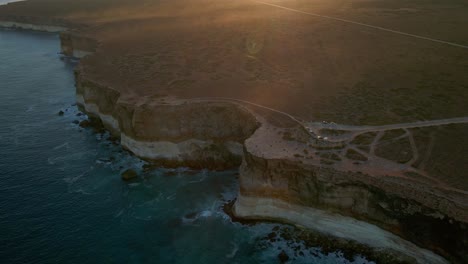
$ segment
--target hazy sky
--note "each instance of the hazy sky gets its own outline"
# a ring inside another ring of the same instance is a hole
[[[11,2],[24,1],[22,0],[0,0],[0,5],[5,4]]]

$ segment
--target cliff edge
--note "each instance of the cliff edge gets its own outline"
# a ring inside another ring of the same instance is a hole
[[[369,34],[348,25],[337,26],[329,22],[300,16],[250,1],[241,1],[220,5],[212,1],[200,0],[204,7],[183,8],[193,2],[150,3],[137,7],[124,1],[101,1],[93,13],[82,3],[67,9],[59,0],[52,11],[44,11],[39,0],[0,7],[0,26],[60,32],[61,50],[64,55],[82,58],[75,73],[77,105],[94,121],[108,130],[127,150],[144,159],[162,166],[186,166],[219,170],[240,166],[240,191],[233,207],[233,215],[247,219],[267,219],[291,223],[334,236],[406,255],[413,263],[465,263],[468,258],[468,182],[465,177],[466,155],[463,138],[468,128],[466,117],[466,61],[461,60],[467,51],[437,46],[433,43],[414,43],[404,38]],[[390,43],[394,48],[384,55],[379,48]],[[350,125],[315,121],[325,118]],[[351,16],[361,14],[352,8],[346,14]],[[330,9],[325,4],[318,9],[327,13]],[[441,10],[433,16],[446,17]],[[35,7],[39,16],[30,16]],[[427,54],[434,54],[429,61],[425,60]]]

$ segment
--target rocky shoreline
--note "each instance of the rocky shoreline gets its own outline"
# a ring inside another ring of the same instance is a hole
[[[236,216],[241,218],[260,219],[271,219],[296,225],[338,238],[355,241],[355,242],[389,252],[396,252],[407,257],[411,262],[430,263],[447,263],[444,259],[428,250],[424,250],[413,244],[374,225],[351,218],[336,214],[329,213],[323,210],[318,210],[308,206],[302,206],[289,203],[278,199],[251,197],[245,197],[240,195],[237,200],[233,209]]]
[[[245,143],[244,161],[240,168],[240,190],[237,202],[234,206],[234,213],[246,218],[257,218],[276,219],[312,228],[316,227],[312,220],[316,217],[312,211],[316,209],[343,216],[347,216],[370,223],[412,242],[421,247],[427,248],[449,258],[452,263],[463,263],[466,258],[465,250],[467,243],[466,212],[463,202],[463,195],[411,180],[376,174],[372,175],[362,172],[359,164],[348,165],[345,170],[337,166],[329,166],[315,156],[309,154],[314,152],[314,147],[304,149],[303,131],[299,131],[286,141],[279,135],[274,127],[266,125],[261,127]],[[282,143],[275,147],[262,142],[263,138]],[[368,245],[375,246],[379,243],[368,242]],[[296,211],[296,214],[287,214],[289,210]],[[420,263],[432,263],[420,260],[416,258]],[[371,239],[362,239],[363,244]]]
[[[447,263],[444,259],[418,246],[430,248],[445,256],[455,255],[462,250],[465,241],[460,241],[451,249],[442,249],[447,240],[435,241],[421,239],[404,228],[410,224],[404,222],[406,216],[420,216],[422,220],[448,221],[446,215],[451,215],[449,228],[460,234],[466,233],[463,223],[456,221],[453,217],[463,218],[463,210],[455,210],[448,200],[435,196],[426,197],[423,190],[406,193],[414,188],[411,183],[383,182],[364,174],[354,172],[340,172],[315,163],[308,164],[295,154],[296,146],[299,142],[283,139],[283,129],[271,125],[264,119],[234,103],[220,102],[194,102],[167,97],[128,99],[122,99],[116,91],[97,85],[77,77],[77,102],[89,116],[99,119],[107,130],[120,139],[122,146],[139,157],[166,167],[188,166],[193,168],[224,169],[240,166],[240,192],[233,211],[235,216],[247,219],[270,219],[299,225],[317,230],[319,226],[310,220],[327,221],[324,215],[315,213],[317,208],[323,213],[327,211],[340,215],[336,219],[347,219],[343,214],[368,222],[368,236],[351,232],[347,234],[345,230],[355,230],[356,225],[337,233],[324,227],[318,231],[333,236],[353,240],[368,246],[395,251],[410,257],[416,263]],[[269,145],[262,139],[269,139],[282,149],[259,151],[259,146]],[[431,225],[422,229],[430,237],[438,237],[443,230],[433,230]],[[416,243],[417,246],[383,230],[389,230]],[[410,195],[429,206],[425,206],[410,199]],[[389,196],[383,190],[396,190]],[[300,128],[292,128],[297,133],[301,133]],[[266,158],[270,154],[282,156]],[[407,198],[397,198],[405,193]],[[280,135],[276,139],[271,134]],[[382,239],[372,240],[374,236]],[[439,210],[430,209],[438,206]]]
[[[185,166],[220,170],[240,166],[240,192],[233,211],[236,216],[248,219],[271,219],[295,224],[314,229],[318,227],[317,223],[328,218],[316,212],[344,215],[341,219],[347,219],[353,223],[365,224],[368,230],[373,230],[366,236],[358,237],[350,231],[349,235],[338,231],[323,229],[319,231],[335,236],[341,237],[379,248],[389,248],[412,258],[415,263],[446,263],[446,260],[423,248],[427,248],[455,263],[463,263],[468,257],[467,205],[463,203],[463,194],[440,190],[414,181],[361,173],[358,165],[339,170],[325,164],[314,154],[317,148],[310,136],[300,127],[286,128],[273,125],[254,109],[244,107],[238,103],[214,100],[202,102],[164,96],[140,97],[121,94],[116,90],[89,79],[78,69],[75,74],[77,104],[90,118],[98,121],[115,137],[119,139],[122,146],[139,157],[167,167]],[[73,32],[63,31],[60,36],[62,54],[80,58],[90,55],[99,48],[98,42]],[[18,23],[0,22],[1,27],[20,27],[30,29],[57,29],[46,26],[28,26]],[[376,241],[371,239],[374,235],[381,238],[379,234],[385,234],[386,239]],[[399,236],[414,243],[407,242]]]
[[[242,148],[242,142],[254,132],[258,125],[257,121],[250,113],[234,104],[223,102],[191,102],[164,97],[156,98],[140,98],[136,100],[129,98],[121,98],[119,92],[89,81],[83,81],[81,77],[77,77],[77,103],[80,109],[101,123],[114,137],[119,138],[122,146],[139,157],[167,167],[188,166],[194,168],[204,168],[220,170],[237,167],[240,165],[243,153]]]
[[[32,24],[28,23],[24,23],[12,21],[0,21],[0,27],[6,28],[17,29],[28,30],[41,31],[55,33],[62,32],[66,30],[67,30],[67,28],[62,26],[42,25]]]

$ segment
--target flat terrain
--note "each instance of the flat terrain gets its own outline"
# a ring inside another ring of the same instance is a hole
[[[281,111],[308,122],[330,121],[347,125],[383,125],[468,116],[468,47],[468,15],[468,2],[461,0],[434,1],[374,0],[270,0],[263,2],[244,0],[229,1],[213,0],[181,0],[177,1],[123,0],[80,1],[64,0],[32,0],[11,4],[0,8],[0,20],[16,16],[29,17],[43,21],[72,23],[80,33],[98,39],[101,44],[96,54],[82,60],[83,72],[88,78],[113,87],[130,96],[148,96],[175,95],[183,98],[224,97],[245,100]],[[417,168],[442,181],[463,190],[468,190],[468,139],[468,127],[465,123],[435,127],[401,129],[403,135],[384,133],[386,137],[372,145],[349,141],[354,149]]]

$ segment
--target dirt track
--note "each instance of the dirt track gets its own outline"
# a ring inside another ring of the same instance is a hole
[[[455,47],[461,48],[468,49],[468,46],[460,44],[442,40],[422,36],[408,33],[396,30],[394,30],[382,27],[345,19],[324,15],[308,12],[303,11],[287,7],[266,2],[253,0],[254,2],[286,10],[302,14],[338,21],[357,25],[375,29],[401,35],[415,38],[423,40],[430,41]]]

